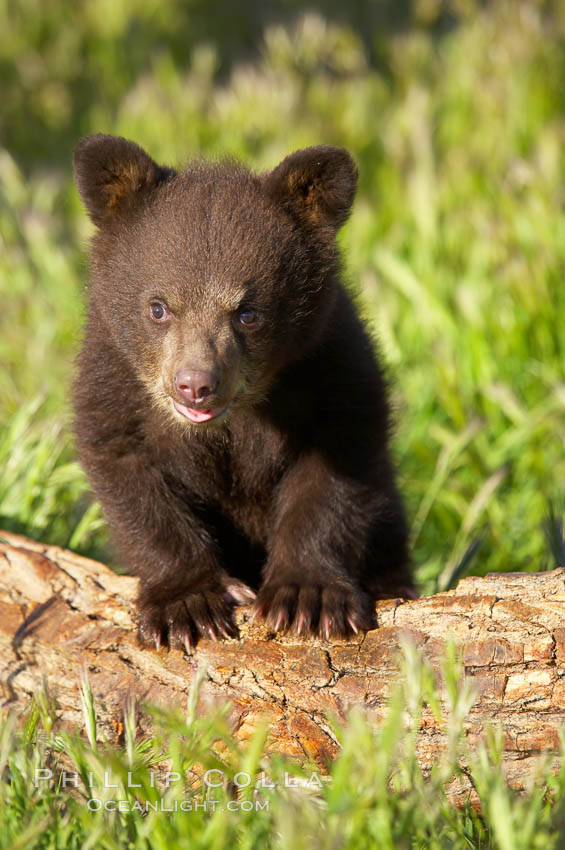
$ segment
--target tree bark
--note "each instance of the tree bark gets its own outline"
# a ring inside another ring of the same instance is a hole
[[[215,643],[204,639],[189,657],[177,650],[146,651],[137,645],[134,607],[137,579],[117,575],[100,563],[6,532],[0,532],[0,694],[4,708],[23,709],[45,680],[57,700],[59,725],[83,727],[77,676],[80,668],[87,667],[102,729],[111,740],[120,734],[123,705],[127,696],[164,705],[185,704],[192,680],[201,671],[199,711],[216,702],[230,700],[234,736],[243,743],[263,716],[269,718],[272,748],[296,758],[311,757],[322,771],[340,749],[327,720],[328,710],[343,720],[351,706],[362,705],[370,722],[377,725],[384,715],[387,694],[396,678],[399,638],[407,633],[437,666],[449,636],[462,648],[465,674],[474,684],[478,696],[465,725],[471,746],[482,738],[487,723],[502,727],[504,735],[503,765],[510,783],[519,789],[535,768],[540,753],[557,752],[565,714],[565,569],[535,574],[511,573],[466,578],[455,590],[414,601],[388,600],[377,605],[378,628],[349,642],[272,635],[262,622],[251,622],[249,607],[236,611],[241,639]],[[425,769],[445,746],[440,723],[425,709],[419,737],[419,757]],[[462,802],[472,790],[464,778],[451,793],[455,802]]]

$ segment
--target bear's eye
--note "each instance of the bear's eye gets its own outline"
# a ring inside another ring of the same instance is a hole
[[[242,307],[238,312],[237,316],[239,323],[249,328],[255,326],[258,320],[258,316],[256,312],[252,309],[248,307]]]
[[[166,322],[169,318],[169,314],[166,307],[162,301],[158,301],[151,302],[149,310],[151,319],[157,322]]]

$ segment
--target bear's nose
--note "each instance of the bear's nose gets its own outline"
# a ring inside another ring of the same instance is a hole
[[[207,397],[214,394],[217,388],[218,381],[212,373],[207,371],[183,367],[177,371],[174,377],[174,383],[177,391],[182,397],[185,402],[196,403],[203,401]]]

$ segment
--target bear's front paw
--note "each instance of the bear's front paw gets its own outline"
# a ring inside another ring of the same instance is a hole
[[[318,634],[327,639],[334,637],[350,637],[362,630],[368,630],[375,626],[374,606],[367,595],[356,587],[330,586],[318,584],[279,583],[267,582],[259,592],[255,608],[255,615],[265,617],[268,624],[275,632],[292,628],[298,634]]]
[[[188,593],[181,598],[168,601],[152,601],[146,597],[139,600],[139,640],[144,645],[153,645],[158,649],[163,645],[167,645],[171,648],[183,648],[189,653],[194,647],[201,636],[215,641],[222,638],[238,637],[238,629],[234,621],[233,612],[235,605],[252,601],[254,595],[244,584],[234,582],[221,591],[205,591]]]

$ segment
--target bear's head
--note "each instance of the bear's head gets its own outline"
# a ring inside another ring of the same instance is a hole
[[[335,299],[339,261],[335,235],[350,211],[358,173],[347,151],[329,146],[312,147],[289,155],[275,170],[256,175],[237,162],[192,162],[182,173],[156,164],[139,146],[122,138],[99,134],[83,138],[75,150],[75,178],[81,198],[98,230],[93,240],[89,309],[125,357],[158,406],[178,421],[194,425],[222,422],[231,410],[255,406],[264,398],[277,373],[304,356],[317,344],[326,326]]]

